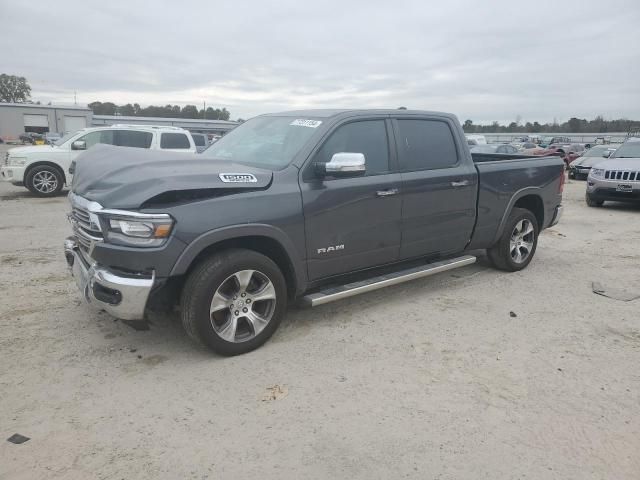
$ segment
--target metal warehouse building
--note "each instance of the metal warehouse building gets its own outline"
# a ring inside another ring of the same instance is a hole
[[[166,118],[158,117],[122,116],[93,115],[91,126],[98,126],[120,124],[151,125],[164,126],[174,126],[183,128],[192,132],[207,133],[223,135],[237,126],[239,123],[232,121],[196,119]]]
[[[4,140],[15,140],[24,132],[33,132],[37,133],[54,132],[62,134],[73,132],[91,125],[92,112],[88,107],[72,106],[42,105],[22,103],[0,103],[0,137]]]

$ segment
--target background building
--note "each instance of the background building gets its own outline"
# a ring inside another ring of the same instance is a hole
[[[183,128],[192,132],[207,133],[218,135],[223,135],[237,126],[239,122],[220,120],[190,119],[175,118],[153,117],[127,116],[93,115],[91,125],[96,126],[119,124],[152,125],[165,126],[174,126]]]
[[[0,138],[6,141],[18,139],[19,135],[25,132],[33,132],[37,133],[56,132],[62,134],[73,132],[91,125],[92,112],[88,107],[72,106],[43,105],[23,103],[0,103]]]
[[[119,124],[174,126],[181,127],[193,132],[198,132],[216,135],[223,135],[237,126],[238,122],[219,120],[189,119],[175,118],[124,116],[93,115],[92,110],[87,107],[76,106],[43,105],[23,103],[0,103],[0,138],[6,141],[18,140],[20,134],[27,132],[43,133],[50,132],[56,132],[64,135],[86,127]]]

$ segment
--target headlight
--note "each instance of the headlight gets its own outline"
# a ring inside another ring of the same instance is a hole
[[[137,214],[129,216],[124,212],[120,213],[106,212],[98,212],[100,218],[105,240],[109,243],[128,246],[145,247],[157,247],[163,245],[167,240],[171,232],[174,222],[172,218],[166,214]]]
[[[21,157],[9,156],[8,159],[7,164],[11,166],[21,166],[25,165],[27,159],[25,157]]]
[[[594,178],[603,178],[605,170],[600,168],[591,168],[589,175],[590,176]]]

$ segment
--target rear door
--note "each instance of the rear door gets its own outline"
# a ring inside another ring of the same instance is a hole
[[[471,160],[463,157],[463,146],[456,141],[453,132],[454,127],[447,118],[431,117],[399,117],[393,120],[397,148],[399,169],[402,177],[402,237],[400,259],[406,259],[419,256],[447,254],[462,251],[470,240],[476,216],[477,172]]]
[[[394,171],[395,158],[390,151],[389,133],[390,125],[384,118],[379,118],[351,121],[337,126],[314,154],[310,164],[306,166],[302,177],[301,186],[305,222],[308,274],[311,280],[322,278],[393,262],[398,259],[400,244],[401,201],[399,193],[400,175]],[[365,155],[366,171],[364,176],[345,178],[320,178],[314,173],[313,164],[317,162],[328,162],[333,154],[341,152],[360,153]]]

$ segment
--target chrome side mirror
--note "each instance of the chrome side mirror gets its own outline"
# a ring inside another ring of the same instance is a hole
[[[334,154],[329,162],[316,164],[318,171],[322,176],[343,177],[347,177],[364,175],[366,168],[366,162],[364,154],[360,153],[354,153],[340,152]]]
[[[71,148],[73,150],[85,150],[87,149],[86,144],[87,143],[83,140],[77,140],[72,143]]]

